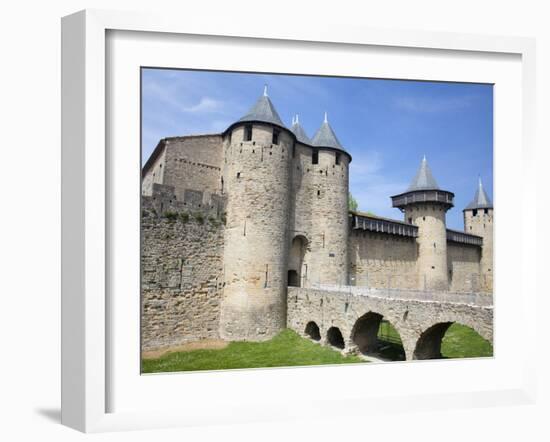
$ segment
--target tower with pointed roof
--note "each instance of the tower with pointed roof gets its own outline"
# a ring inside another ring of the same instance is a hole
[[[312,252],[314,265],[311,272],[311,279],[313,283],[343,285],[348,284],[349,263],[348,242],[347,238],[349,229],[348,210],[349,178],[349,162],[351,158],[338,139],[331,125],[325,112],[323,122],[311,140],[311,181],[314,187],[313,200],[311,207],[311,221],[310,234],[313,239],[319,241],[318,246]]]
[[[286,326],[286,306],[288,238],[290,171],[291,153],[295,140],[294,134],[285,126],[270,99],[266,89],[247,114],[231,125],[224,133],[225,159],[223,171],[224,191],[227,197],[224,257],[224,292],[221,306],[220,333],[222,338],[230,340],[259,340],[271,338]]]
[[[484,189],[481,176],[478,181],[478,185],[473,200],[463,209],[464,219],[464,228],[466,233],[481,236],[483,239],[483,245],[481,251],[480,269],[481,279],[480,283],[483,291],[492,291],[493,271],[493,216],[494,208],[491,200]]]
[[[429,290],[448,290],[449,286],[447,258],[447,242],[446,213],[453,205],[454,194],[439,187],[424,156],[413,180],[405,192],[391,197],[393,207],[399,208],[404,214],[405,222],[418,226],[418,234],[417,238],[418,252],[417,268],[419,288]]]

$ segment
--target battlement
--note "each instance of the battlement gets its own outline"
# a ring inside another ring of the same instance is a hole
[[[225,212],[226,202],[225,196],[193,189],[185,189],[183,200],[177,198],[174,186],[153,183],[152,188],[152,196],[142,196],[142,209],[152,209],[159,215],[171,212],[176,213],[187,212],[200,213],[206,216],[221,218]]]

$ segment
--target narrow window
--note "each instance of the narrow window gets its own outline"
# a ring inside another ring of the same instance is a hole
[[[237,172],[237,176],[236,174],[237,179],[239,179],[241,174],[240,172]]]
[[[251,141],[252,139],[252,125],[250,124],[245,126],[244,141]]]
[[[477,216],[477,209],[473,209],[473,216]]]
[[[488,214],[488,210],[486,207],[484,210],[484,214]]]
[[[317,149],[314,149],[312,155],[312,164],[318,164],[319,160],[319,154]]]
[[[275,128],[273,129],[272,144],[277,145],[279,144],[279,140],[280,130]]]
[[[412,224],[412,217],[409,217],[408,220],[409,224]]]
[[[336,153],[335,158],[335,164],[338,165],[340,164],[340,154],[338,153]]]

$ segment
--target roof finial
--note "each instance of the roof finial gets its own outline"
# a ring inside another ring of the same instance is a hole
[[[478,179],[479,187],[480,188],[484,187],[482,186],[482,182],[481,175],[478,175]]]
[[[424,153],[422,161],[425,162],[427,161],[426,155]]]
[[[268,87],[268,85],[266,84],[264,84],[264,90],[263,95],[267,97],[268,95],[268,91],[267,93]]]
[[[299,124],[299,116],[297,113],[295,116],[295,123],[298,124]]]
[[[326,111],[325,110],[324,117],[324,123],[328,123],[328,116]]]

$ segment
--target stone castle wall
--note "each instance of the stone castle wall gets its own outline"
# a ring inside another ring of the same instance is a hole
[[[472,245],[449,242],[447,247],[448,253],[448,267],[450,286],[450,290],[456,292],[476,292],[481,290],[483,278],[480,271],[481,248],[477,246]]]
[[[223,156],[222,137],[220,134],[202,135],[164,138],[156,149],[162,149],[162,153],[158,155],[153,164],[146,169],[142,181],[142,195],[152,195],[152,183],[162,184],[174,187],[174,192],[179,200],[184,201],[184,193],[186,189],[197,189],[205,193],[214,194],[222,193],[221,174],[221,168]]]
[[[142,195],[151,196],[153,192],[153,184],[163,184],[164,178],[165,162],[165,156],[166,151],[162,140],[156,148],[160,150],[158,156],[154,159],[142,178]]]
[[[313,148],[296,142],[289,132],[281,130],[278,145],[272,145],[273,126],[254,122],[252,141],[244,141],[244,127],[237,124],[229,134],[166,138],[161,141],[145,170],[142,181],[142,347],[148,349],[207,338],[262,340],[271,337],[287,325],[287,302],[288,270],[297,270],[299,283],[306,287],[317,284],[352,285],[379,288],[447,290],[462,292],[492,288],[492,278],[489,282],[486,273],[492,271],[492,227],[485,218],[468,219],[467,231],[484,237],[484,254],[478,246],[447,242],[444,211],[438,206],[422,205],[406,212],[405,221],[419,226],[419,238],[408,237],[370,231],[350,230],[348,213],[349,157],[333,150],[318,149],[318,165],[312,162]]]
[[[349,234],[350,268],[350,284],[352,285],[376,288],[393,288],[414,289],[418,288],[417,258],[418,254],[416,240],[412,237],[405,237],[368,231],[352,230]]]
[[[156,201],[151,197],[142,197],[141,236],[142,301],[141,328],[142,350],[149,350],[209,338],[218,338],[221,293],[223,289],[223,268],[224,228],[223,219],[215,216],[211,210],[203,207],[202,212],[195,208],[191,211],[177,201],[172,193],[161,191],[174,190],[169,186],[156,185],[154,194]],[[172,204],[165,206],[165,211],[159,212],[159,200],[174,198]]]

